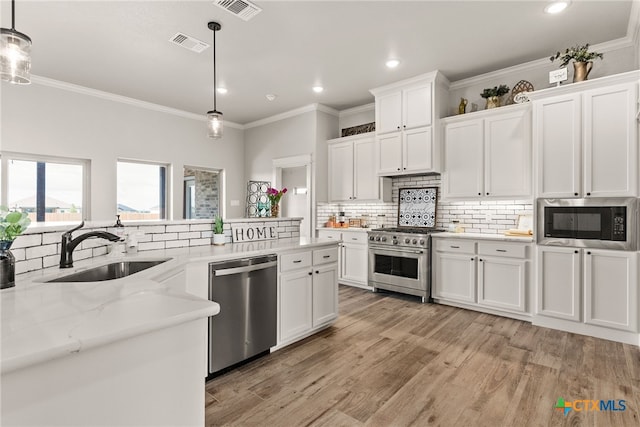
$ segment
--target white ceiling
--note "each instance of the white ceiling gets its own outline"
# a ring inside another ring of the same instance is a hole
[[[340,110],[373,102],[369,89],[437,69],[453,81],[549,56],[556,51],[578,43],[596,44],[626,36],[632,1],[605,1],[575,0],[563,14],[552,16],[543,13],[544,1],[254,1],[264,10],[247,23],[214,5],[211,1],[50,1],[16,0],[16,29],[29,35],[33,40],[32,73],[37,75],[200,114],[212,109],[213,66],[211,47],[199,55],[168,42],[175,33],[182,32],[212,44],[212,33],[207,27],[207,21],[221,22],[222,29],[217,35],[218,84],[229,89],[227,95],[218,95],[218,110],[223,112],[226,120],[244,124],[316,102]],[[1,27],[10,27],[10,0],[1,0]],[[390,57],[396,57],[403,62],[394,70],[387,69],[383,63]],[[326,89],[322,94],[314,94],[310,88],[318,83]],[[266,101],[268,92],[279,95],[274,102]]]

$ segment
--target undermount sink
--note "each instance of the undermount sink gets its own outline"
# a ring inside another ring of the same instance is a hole
[[[56,282],[88,282],[105,281],[123,278],[142,271],[168,261],[170,259],[162,259],[158,260],[134,261],[126,261],[116,262],[92,268],[47,281],[47,283]]]

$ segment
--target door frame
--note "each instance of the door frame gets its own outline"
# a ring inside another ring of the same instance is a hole
[[[311,154],[300,155],[278,158],[273,158],[273,180],[275,188],[280,188],[282,184],[282,169],[287,168],[300,167],[304,166],[306,169],[306,184],[307,186],[306,211],[308,218],[308,224],[305,226],[309,237],[314,237],[313,229],[314,229],[313,225],[316,221],[314,209],[312,209],[314,196],[314,190],[312,180],[312,169],[313,163]],[[303,234],[301,229],[301,231],[301,237]]]

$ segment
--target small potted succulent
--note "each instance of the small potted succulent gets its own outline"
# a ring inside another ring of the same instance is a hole
[[[501,97],[509,92],[510,88],[506,85],[500,85],[492,88],[488,88],[484,89],[480,95],[487,100],[485,109],[489,109],[493,108],[500,107],[500,101]]]
[[[225,245],[224,226],[223,220],[221,217],[217,216],[214,223],[213,228],[213,245]]]
[[[0,206],[0,289],[8,288],[15,286],[15,258],[11,252],[10,248],[16,238],[25,231],[31,222],[27,213],[15,211],[9,211],[5,206]]]
[[[550,61],[552,62],[557,59],[561,59],[560,68],[566,67],[571,60],[573,60],[574,72],[573,82],[577,82],[586,80],[593,66],[593,60],[598,59],[603,59],[603,53],[589,52],[589,45],[588,43],[582,46],[577,45],[566,49],[564,53],[558,52],[550,57]]]

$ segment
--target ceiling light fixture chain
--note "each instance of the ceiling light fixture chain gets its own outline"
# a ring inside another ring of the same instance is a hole
[[[214,78],[213,97],[214,104],[212,111],[207,112],[208,132],[208,137],[215,139],[221,138],[223,133],[223,114],[217,110],[217,98],[216,94],[217,90],[216,54],[216,32],[221,29],[221,25],[218,23],[213,21],[208,23],[208,28],[213,31],[213,74]]]
[[[31,49],[32,41],[26,34],[16,31],[15,26],[15,0],[11,0],[11,29],[4,28],[0,28],[0,76],[2,80],[17,84],[30,84],[31,54]]]

